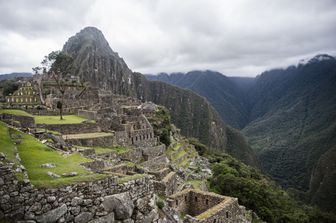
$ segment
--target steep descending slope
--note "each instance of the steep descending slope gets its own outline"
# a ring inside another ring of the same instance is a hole
[[[312,174],[310,185],[310,194],[309,192],[311,202],[325,210],[332,211],[336,214],[336,195],[335,191],[336,185],[336,146],[329,150],[321,156]]]
[[[219,113],[224,122],[236,128],[241,128],[247,124],[248,118],[248,101],[246,100],[244,92],[229,78],[218,72],[211,71],[207,70],[208,71],[192,71],[185,74],[181,73],[177,73],[167,74],[163,73],[156,75],[145,75],[150,80],[157,80],[172,84],[182,88],[189,89],[205,97],[214,107]]]
[[[206,72],[208,77],[203,79],[202,75],[177,73],[169,74],[160,74],[156,76],[147,76],[147,78],[167,82],[181,87],[190,89],[207,98],[227,122],[234,125],[232,114],[228,113],[216,103],[219,102],[228,107],[232,106],[240,110],[242,104],[244,111],[240,111],[239,115],[246,115],[243,132],[249,138],[249,142],[257,153],[263,170],[269,174],[284,186],[306,191],[310,188],[309,196],[311,201],[327,210],[332,210],[336,207],[335,194],[335,183],[333,179],[335,158],[330,151],[336,144],[336,59],[327,55],[319,55],[304,63],[284,69],[277,69],[265,72],[256,78],[244,78],[230,77],[231,83],[229,88],[225,76],[218,76]],[[228,103],[232,95],[237,102],[233,104]],[[234,92],[238,90],[240,94],[227,94],[227,92]]]
[[[255,85],[249,92],[251,103],[254,105],[251,110],[250,120],[252,121],[243,131],[248,137],[255,150],[259,151],[259,157],[263,169],[274,177],[283,185],[300,189],[307,190],[310,181],[315,181],[314,176],[310,179],[314,167],[317,163],[320,157],[324,154],[336,144],[336,60],[332,57],[328,57],[324,56],[325,59],[319,59],[323,56],[317,56],[308,63],[294,67],[290,67],[284,70],[274,70],[263,73],[258,79]]]
[[[199,138],[204,143],[214,149],[228,152],[247,163],[254,164],[254,158],[253,153],[246,143],[242,143],[230,142],[237,139],[246,140],[237,132],[231,133],[238,136],[227,138],[227,132],[232,131],[224,125],[217,113],[205,99],[190,91],[186,91],[164,83],[148,81],[142,74],[134,73],[129,69],[124,61],[119,57],[117,53],[113,52],[101,31],[93,27],[87,27],[69,39],[62,49],[74,58],[75,64],[78,69],[77,72],[81,80],[87,82],[92,86],[105,90],[110,90],[117,94],[121,94],[136,97],[142,100],[150,100],[155,103],[163,105],[170,109],[173,121],[182,130],[182,134]],[[233,147],[230,145],[240,145],[240,147]],[[244,154],[239,157],[235,155]]]

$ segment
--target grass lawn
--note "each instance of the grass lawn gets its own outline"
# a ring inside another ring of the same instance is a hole
[[[6,156],[7,159],[13,161],[14,163],[16,159],[15,157],[14,150],[14,146],[12,142],[10,137],[9,130],[5,123],[1,122],[0,123],[0,152],[3,152]]]
[[[64,115],[62,120],[61,121],[59,116],[34,116],[35,122],[37,124],[76,124],[81,123],[85,121],[89,121],[87,119],[80,117],[76,115]]]
[[[75,134],[63,135],[63,138],[66,139],[83,139],[98,138],[102,137],[113,136],[113,133],[105,132],[96,132],[92,133],[87,133]]]
[[[14,109],[0,109],[0,113],[3,114],[9,114],[19,116],[24,116],[33,117],[32,115],[22,110]]]
[[[22,135],[22,142],[17,146],[18,148],[22,163],[26,168],[28,172],[29,178],[35,186],[44,186],[49,187],[73,183],[79,181],[93,180],[94,179],[105,177],[106,175],[92,173],[79,164],[81,163],[91,161],[90,159],[82,157],[79,153],[75,153],[67,156],[63,155],[41,143],[33,137],[27,134],[15,132]],[[64,173],[73,172],[77,172],[79,176],[71,177],[67,177],[53,178],[47,175],[48,171],[61,175]],[[45,163],[52,163],[56,164],[56,168],[52,168],[48,169],[39,167],[40,165]]]
[[[118,183],[121,184],[128,182],[132,180],[140,179],[141,178],[147,175],[145,174],[133,174],[135,175],[131,175],[123,177],[118,179]]]
[[[115,153],[121,154],[129,151],[129,148],[120,146],[110,147],[89,147],[79,146],[75,146],[82,149],[91,149],[91,148],[95,150],[96,154],[100,154],[112,152],[117,152]]]
[[[120,154],[127,152],[129,149],[125,147],[117,146],[115,147],[110,147],[112,148],[104,147],[94,147],[94,148],[96,152],[96,154],[100,154],[105,153],[112,152],[112,151],[117,153]]]

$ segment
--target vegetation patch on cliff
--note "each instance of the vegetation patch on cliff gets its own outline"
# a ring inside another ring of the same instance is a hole
[[[209,160],[212,164],[213,175],[209,180],[210,189],[214,192],[228,196],[238,197],[240,203],[248,208],[253,210],[264,220],[271,223],[280,222],[336,222],[336,216],[329,213],[322,212],[317,209],[298,202],[287,192],[277,185],[267,177],[263,175],[257,170],[242,163],[228,155],[207,154]]]
[[[149,122],[150,122],[154,129],[154,134],[158,136],[159,136],[160,141],[166,145],[167,146],[169,146],[171,142],[170,138],[171,128],[171,119],[168,111],[165,107],[159,106],[155,112],[154,115],[148,118]]]

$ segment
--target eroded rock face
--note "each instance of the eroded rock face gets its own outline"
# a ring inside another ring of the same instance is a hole
[[[134,207],[134,205],[128,193],[119,193],[121,194],[117,194],[104,197],[103,205],[104,209],[108,212],[114,212],[116,220],[124,220],[130,218],[132,215]]]
[[[36,220],[41,223],[48,223],[55,222],[59,219],[67,212],[67,208],[66,204],[64,204],[59,207],[48,212],[43,215],[38,217]]]

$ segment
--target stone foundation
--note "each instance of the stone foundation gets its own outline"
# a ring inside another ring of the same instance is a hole
[[[115,136],[107,136],[103,137],[89,138],[71,139],[65,139],[66,142],[70,144],[75,145],[89,147],[99,146],[103,147],[107,147],[116,146],[115,140]]]
[[[1,120],[11,125],[13,124],[13,126],[28,128],[34,128],[35,126],[35,121],[33,117],[25,116],[19,116],[8,114],[0,114],[0,120]],[[19,126],[18,124],[19,122]]]
[[[29,183],[29,181],[21,182],[17,180],[12,169],[12,164],[0,164],[0,218],[5,218],[16,221],[21,220],[25,220],[28,222],[108,222],[118,222],[117,219],[121,222],[151,222],[158,217],[156,212],[155,205],[152,204],[154,199],[154,187],[152,181],[148,176],[122,184],[117,184],[117,178],[111,177],[91,182],[84,182],[52,189],[40,188],[36,188]],[[126,205],[121,205],[115,206],[116,201]]]
[[[37,124],[37,128],[41,128],[46,129],[53,131],[59,132],[62,134],[70,134],[83,133],[100,132],[100,129],[98,125],[93,123],[80,123],[76,124]]]
[[[160,181],[154,181],[154,186],[155,192],[161,195],[168,196],[172,195],[173,194],[177,191],[177,174],[174,172],[170,172]]]
[[[200,222],[204,223],[209,222],[238,222],[240,216],[242,212],[238,203],[238,199],[237,198],[222,196],[214,193],[201,191],[199,190],[189,189],[175,194],[170,197],[169,201],[169,206],[181,213],[187,214],[183,222],[197,223]]]

